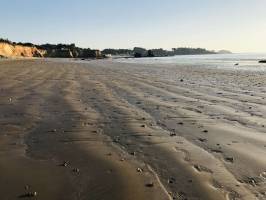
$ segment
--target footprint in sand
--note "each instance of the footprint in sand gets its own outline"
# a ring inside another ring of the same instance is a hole
[[[195,170],[196,169],[198,172],[202,172],[211,173],[212,175],[213,171],[212,170],[204,166],[200,165],[195,165],[193,166]]]
[[[176,150],[174,151],[181,152],[184,154],[184,159],[187,163],[188,162],[191,160],[189,152],[187,150],[177,147],[173,148]]]

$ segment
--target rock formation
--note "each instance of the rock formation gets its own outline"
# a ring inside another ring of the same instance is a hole
[[[25,46],[14,44],[7,43],[3,42],[0,42],[0,56],[3,57],[44,57],[46,51],[39,49],[35,47]]]

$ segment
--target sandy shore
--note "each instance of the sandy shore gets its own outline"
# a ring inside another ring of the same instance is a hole
[[[117,63],[106,60],[83,63],[40,60],[11,61],[3,60],[0,64],[0,191],[1,199],[29,198],[30,193],[37,192],[37,196],[29,199],[70,199],[112,199],[116,200],[177,199],[231,200],[236,199],[250,200],[255,199],[266,199],[266,116],[266,72],[254,72],[188,67],[171,65],[157,66]]]

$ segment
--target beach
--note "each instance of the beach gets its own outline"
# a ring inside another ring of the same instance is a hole
[[[147,64],[118,62],[110,60],[77,61],[61,59],[38,59],[34,60],[0,60],[0,199],[70,199],[91,199],[138,200],[147,199],[162,200],[167,199],[240,200],[266,199],[266,105],[266,71],[231,70],[219,68],[187,66],[172,64]]]

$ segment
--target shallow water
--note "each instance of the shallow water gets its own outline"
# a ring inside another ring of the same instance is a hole
[[[266,53],[261,53],[259,54],[225,54],[203,55],[185,55],[170,57],[166,57],[158,58],[160,57],[150,58],[142,58],[134,59],[136,58],[124,59],[117,59],[118,62],[128,63],[151,64],[176,64],[180,65],[199,66],[204,67],[219,68],[233,70],[241,70],[262,71],[266,71],[266,64],[262,64],[258,63],[259,60],[266,59]],[[238,66],[234,65],[238,63]]]

